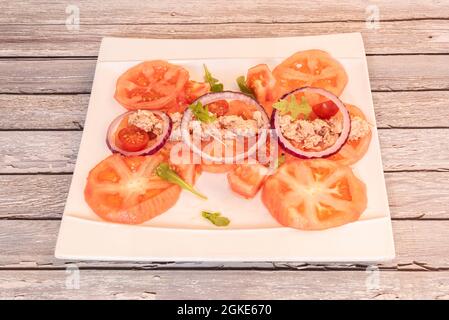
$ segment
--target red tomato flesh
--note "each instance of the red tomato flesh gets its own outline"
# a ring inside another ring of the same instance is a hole
[[[120,147],[127,151],[133,152],[142,150],[146,148],[150,139],[150,138],[147,132],[135,126],[129,126],[122,129],[118,132],[118,139],[120,142]]]
[[[217,115],[218,116],[222,116],[226,114],[228,112],[229,108],[229,103],[225,100],[218,100],[207,105],[209,111]]]
[[[237,165],[232,171],[228,173],[227,177],[231,190],[247,199],[252,198],[255,196],[262,186],[264,181],[267,176],[267,169],[264,165],[258,164],[247,164]]]
[[[321,119],[329,119],[335,115],[336,115],[339,109],[338,108],[335,104],[335,103],[329,100],[318,104],[313,105],[312,108],[313,112]]]

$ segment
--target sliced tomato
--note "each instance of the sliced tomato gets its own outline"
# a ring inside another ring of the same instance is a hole
[[[219,100],[217,101],[216,101],[207,105],[208,109],[208,111],[213,113],[218,116],[222,116],[226,114],[228,112],[229,108],[229,103],[225,100]]]
[[[342,93],[348,81],[347,75],[342,65],[329,54],[327,52],[319,50],[308,50],[298,52],[286,59],[273,70],[273,74],[277,81],[283,93],[286,93],[301,87],[308,86],[323,88],[333,93],[338,96]],[[313,94],[306,95],[310,104],[315,104],[323,101],[323,97],[318,97]]]
[[[369,133],[357,140],[347,141],[340,150],[339,152],[327,158],[336,162],[343,165],[351,165],[359,161],[366,153],[369,148],[370,142],[372,137],[372,133],[370,129]],[[349,104],[345,104],[350,114],[351,119],[355,117],[359,117],[364,120],[366,120],[366,117],[360,109],[355,106]]]
[[[232,100],[228,102],[229,106],[226,115],[234,115],[243,117],[245,119],[252,119],[253,115],[253,113],[257,110],[255,106],[251,106],[241,101],[237,100]]]
[[[194,101],[201,96],[209,92],[210,91],[210,87],[208,83],[194,81],[190,80],[186,84],[183,90],[179,92],[175,100],[168,104],[164,109],[167,113],[171,114],[176,112],[183,113],[188,106]]]
[[[198,82],[190,80],[191,81],[188,81],[185,87],[185,98],[188,104],[192,103],[194,101],[201,96],[209,92],[210,90],[210,86],[208,83],[204,82]]]
[[[179,66],[174,65],[162,60],[156,60],[152,61],[145,61],[131,68],[119,77],[117,81],[115,94],[114,96],[117,101],[126,108],[131,110],[140,109],[163,109],[173,105],[176,101],[178,95],[183,90],[189,78],[189,74],[187,70]]]
[[[234,164],[211,163],[205,164],[207,163],[202,163],[201,166],[202,171],[212,173],[224,173],[228,172],[234,168]]]
[[[281,166],[274,175],[267,178],[262,191],[262,201],[274,218],[282,225],[305,230],[320,230],[339,226],[357,220],[366,208],[367,204],[366,185],[354,175],[350,167],[341,165],[325,159],[316,159],[314,160],[299,160],[288,162]]]
[[[139,224],[152,218],[164,212],[174,205],[178,199],[181,192],[181,188],[158,177],[155,173],[155,168],[166,158],[159,154],[152,156],[124,157],[115,153],[102,161],[90,171],[84,192],[85,200],[94,212],[102,218],[109,221],[127,224]],[[195,165],[173,166],[178,174],[189,183],[193,183],[196,174]]]
[[[265,64],[259,64],[249,69],[247,75],[246,81],[249,88],[253,91],[258,102],[263,105],[268,115],[271,115],[272,111],[272,104],[277,101],[280,95],[280,91],[278,90],[276,80],[268,66]]]
[[[229,164],[215,162],[202,158],[201,161],[201,169],[206,172],[213,173],[225,173],[233,169],[235,165],[231,163]],[[212,156],[217,156],[225,154],[227,147],[223,146],[219,141],[214,140],[208,141],[203,142],[203,146],[202,151]]]
[[[227,177],[230,188],[236,193],[246,198],[253,198],[261,188],[267,176],[268,168],[260,164],[256,163],[257,164],[242,164],[236,165],[234,169],[227,174]]]

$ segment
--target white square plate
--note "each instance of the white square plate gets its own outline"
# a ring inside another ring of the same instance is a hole
[[[207,190],[208,201],[201,200],[185,191],[175,206],[163,214],[139,226],[122,225],[101,221],[84,201],[83,192],[88,171],[110,154],[105,142],[105,134],[111,120],[126,110],[114,100],[115,83],[119,75],[132,66],[144,60],[165,59],[188,69],[192,79],[202,81],[202,66],[205,62],[214,75],[224,83],[226,89],[237,90],[235,79],[246,72],[248,68],[259,63],[267,63],[271,68],[296,51],[310,49],[321,49],[328,52],[342,63],[349,77],[349,81],[341,97],[343,101],[359,106],[365,113],[370,123],[375,124],[375,120],[363,41],[359,33],[306,37],[242,39],[171,40],[104,38],[101,45],[86,121],[75,170],[64,213],[55,253],[57,258],[90,260],[181,261],[291,261],[314,262],[376,262],[394,259],[394,247],[390,217],[376,126],[370,146],[366,156],[354,166],[355,173],[366,183],[368,192],[368,206],[359,221],[336,228],[320,231],[303,231],[282,227],[274,220],[262,204],[259,196],[251,200],[240,199],[231,193],[224,175],[202,174],[196,185],[199,190]],[[217,228],[200,216],[201,209],[219,211],[231,219],[231,224],[225,229]]]

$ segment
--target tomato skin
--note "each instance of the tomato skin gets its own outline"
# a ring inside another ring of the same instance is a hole
[[[188,71],[182,67],[174,65],[162,60],[154,60],[152,61],[145,61],[129,69],[118,78],[114,97],[121,105],[130,110],[145,109],[153,110],[158,109],[163,110],[175,103],[178,95],[183,91],[189,77]]]
[[[313,160],[298,160],[288,161],[279,168],[275,174],[268,177],[262,191],[262,201],[274,218],[281,224],[285,226],[305,230],[321,230],[340,226],[357,220],[366,208],[367,204],[366,185],[354,175],[350,167],[337,164],[335,162],[323,159],[315,159]]]
[[[229,103],[225,100],[218,100],[207,105],[208,109],[208,111],[213,113],[218,116],[222,116],[226,114],[229,110]]]
[[[124,128],[119,131],[117,136],[120,143],[121,148],[127,151],[133,152],[143,150],[147,146],[150,139],[149,134],[145,131],[135,126],[129,126]]]
[[[321,119],[329,119],[333,117],[339,110],[335,103],[329,100],[328,100],[312,106],[312,109],[315,115],[319,117]]]
[[[280,96],[280,93],[276,80],[268,66],[265,64],[260,64],[253,67],[248,70],[246,79],[247,85],[254,93],[257,100],[263,106],[269,116],[272,112],[272,104],[277,101]]]
[[[260,164],[256,163],[257,164],[246,164],[236,165],[234,169],[227,174],[227,179],[231,190],[245,198],[249,199],[254,197],[258,192],[262,186],[264,181],[267,176],[268,169],[264,166]]]

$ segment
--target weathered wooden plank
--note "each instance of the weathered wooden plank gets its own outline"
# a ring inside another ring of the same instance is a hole
[[[0,218],[14,219],[18,218],[43,219],[52,219],[61,217],[64,207],[72,176],[73,175],[0,175],[0,213]]]
[[[445,91],[436,92],[430,91],[418,91],[416,92],[373,92],[374,107],[376,115],[376,120],[378,127],[382,128],[389,127],[412,127],[416,128],[443,127],[449,127],[449,110],[447,102],[449,99],[449,92]]]
[[[0,175],[0,218],[9,219],[60,219],[63,210],[72,175]],[[449,219],[449,190],[446,185],[449,180],[449,172],[403,172],[399,173],[386,173],[386,182],[391,212],[393,219]]]
[[[23,131],[2,131],[0,135],[0,173],[41,173],[46,172],[57,173],[73,171],[82,132],[78,131],[35,131],[31,132]],[[448,129],[381,129],[379,131],[384,169],[389,171],[408,170],[449,170],[449,145],[447,141]]]
[[[25,129],[79,129],[83,126],[89,99],[89,94],[53,95],[0,95],[0,109],[2,112],[2,117],[0,120],[0,130]]]
[[[449,53],[449,29],[446,20],[410,21],[381,22],[378,29],[367,29],[364,20],[357,22],[289,23],[274,24],[268,23],[255,23],[193,24],[189,23],[185,24],[109,25],[81,25],[79,30],[75,32],[67,29],[65,25],[44,25],[37,28],[33,25],[0,25],[0,41],[2,48],[0,55],[4,57],[13,56],[97,56],[102,37],[109,36],[143,38],[167,38],[171,39],[194,38],[272,37],[318,35],[334,33],[361,32],[363,36],[367,53],[371,54],[428,53]]]
[[[337,11],[335,4],[325,1],[315,1],[311,2],[303,1],[263,0],[248,1],[230,0],[224,5],[219,1],[209,1],[206,5],[198,0],[172,1],[138,1],[129,6],[129,2],[109,0],[100,2],[81,0],[74,3],[79,7],[81,24],[113,24],[124,23],[128,24],[181,23],[218,23],[241,22],[262,22],[266,23],[279,22],[349,21],[354,20],[365,21],[374,12],[372,4],[362,0],[347,0],[339,1]],[[69,3],[62,1],[46,1],[42,0],[30,2],[24,0],[11,2],[6,0],[0,1],[4,13],[0,18],[0,24],[64,24],[69,16],[73,11],[65,13]],[[421,1],[417,0],[401,1],[380,0],[375,2],[381,20],[402,19],[449,18],[449,4],[445,1]]]
[[[76,270],[47,270],[43,271],[0,271],[0,299],[132,299],[143,300],[166,299],[299,299],[443,299],[449,299],[449,272],[404,272],[371,270],[365,271],[328,271],[324,272],[314,271],[197,271],[170,271],[142,270],[138,271],[126,270],[82,270],[75,275]],[[177,308],[169,311],[176,312]]]
[[[0,107],[2,111],[2,118],[0,122],[0,130],[25,129],[78,129],[83,126],[89,98],[89,94],[61,95],[16,95],[0,95]],[[386,128],[391,127],[398,128],[402,127],[411,128],[449,127],[449,109],[446,104],[449,99],[449,91],[436,92],[428,91],[417,91],[413,92],[374,92],[373,96],[378,128]]]
[[[40,132],[28,131],[5,131],[0,133],[0,173],[19,173],[42,172],[72,172],[76,159],[81,137],[81,132],[75,131],[50,132],[46,131]]]
[[[401,220],[393,222],[393,227],[397,258],[393,262],[385,263],[380,266],[384,269],[418,270],[449,269],[449,244],[447,240],[449,236],[449,221],[432,221]],[[0,220],[0,242],[2,246],[0,253],[0,268],[33,268],[52,267],[56,268],[63,267],[67,261],[54,259],[54,249],[60,221],[38,220],[33,221],[17,220]],[[78,266],[91,268],[102,267],[129,267],[174,269],[183,268],[252,268],[271,269],[275,268],[298,269],[314,269],[317,267],[294,263],[278,263],[274,265],[270,262],[263,263],[224,263],[220,262],[210,263],[143,263],[121,262],[112,263],[100,262],[78,262]],[[333,265],[329,267],[338,268],[347,267],[353,269],[361,268],[356,266]]]
[[[0,93],[88,93],[90,91],[96,60],[52,60],[45,59],[43,60],[4,60],[0,61],[0,82],[2,85],[0,88]]]
[[[88,59],[81,60],[75,59],[59,59],[25,60],[8,59],[0,61],[0,93],[90,93],[91,85],[96,61]],[[372,90],[377,91],[408,90],[449,89],[449,68],[441,67],[449,64],[449,55],[413,55],[411,56],[369,56],[368,60]]]

